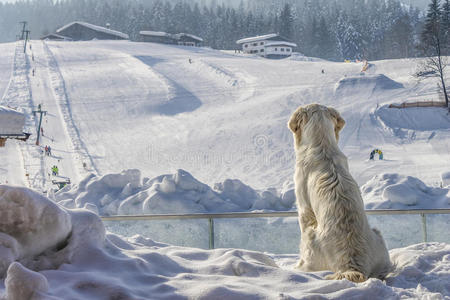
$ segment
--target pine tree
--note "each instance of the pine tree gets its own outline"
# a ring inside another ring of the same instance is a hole
[[[283,8],[280,14],[280,35],[285,37],[289,39],[291,39],[293,35],[293,16],[291,10],[291,6],[287,3],[286,3]]]

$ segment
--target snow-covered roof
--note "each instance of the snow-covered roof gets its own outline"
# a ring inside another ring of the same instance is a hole
[[[113,30],[103,27],[85,22],[77,21],[68,24],[56,30],[57,34],[58,33],[62,31],[75,24],[79,24],[79,25],[87,27],[93,30],[113,35],[126,39],[130,39],[129,38],[128,34]]]
[[[23,134],[23,127],[25,124],[25,115],[18,111],[4,106],[0,106],[0,134]]]
[[[139,33],[140,35],[155,36],[164,36],[171,37],[171,34],[165,32],[155,31],[140,31]]]
[[[71,40],[72,38],[61,35],[55,33],[51,33],[51,34],[46,35],[41,38],[42,39],[46,39],[52,37],[54,37],[65,40]]]
[[[157,31],[140,31],[139,33],[140,35],[151,36],[167,37],[172,38],[176,40],[178,40],[182,37],[184,36],[189,37],[196,40],[200,42],[203,42],[203,39],[199,37],[192,34],[184,33],[171,34],[169,33]]]
[[[260,36],[250,37],[238,40],[236,43],[239,44],[251,42],[257,41],[264,40],[275,37],[280,36],[277,34],[273,33],[271,34],[262,35]]]
[[[193,39],[200,41],[198,42],[203,42],[203,39],[199,37],[192,34],[184,33],[178,33],[178,34],[173,35],[177,37],[177,39],[181,38],[183,36],[189,37]]]
[[[284,46],[297,47],[297,44],[291,42],[281,41],[267,41],[264,46]]]

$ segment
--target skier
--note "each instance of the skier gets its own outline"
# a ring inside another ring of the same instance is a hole
[[[33,69],[32,72],[32,76],[35,76],[35,69]]]
[[[323,74],[325,73],[323,68],[321,71],[322,75]]]
[[[45,149],[45,155],[49,156],[48,155],[48,147],[46,144]]]
[[[41,135],[44,136],[44,131],[42,126],[41,129]]]
[[[51,148],[52,147],[48,146],[48,151],[47,149],[48,156],[51,156]]]
[[[52,168],[52,174],[55,176],[59,175],[58,174],[58,170],[59,171],[57,166],[55,164]]]
[[[192,60],[193,59],[189,58],[189,63],[192,64]]]
[[[375,150],[373,150],[370,154],[370,160],[374,160]]]

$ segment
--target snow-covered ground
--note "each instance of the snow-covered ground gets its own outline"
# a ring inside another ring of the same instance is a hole
[[[280,190],[285,182],[292,178],[294,157],[291,134],[285,125],[289,116],[298,105],[316,102],[336,107],[348,122],[341,135],[340,146],[348,157],[351,171],[360,186],[381,173],[395,173],[418,178],[428,185],[437,186],[441,183],[440,174],[450,170],[450,123],[444,110],[438,108],[416,109],[388,109],[385,105],[413,99],[438,99],[434,82],[416,82],[411,75],[415,69],[415,60],[391,60],[371,62],[371,66],[366,73],[361,74],[362,63],[339,63],[293,57],[285,60],[269,60],[258,57],[237,55],[209,49],[123,41],[55,42],[32,41],[33,48],[28,50],[28,56],[34,56],[35,60],[29,62],[36,72],[35,76],[29,75],[32,91],[33,103],[42,103],[44,109],[49,111],[44,123],[44,131],[54,142],[44,139],[44,143],[53,144],[56,156],[64,159],[45,161],[46,174],[55,162],[59,165],[61,174],[77,183],[90,172],[101,175],[133,168],[139,169],[144,176],[153,177],[174,172],[180,168],[188,171],[201,181],[211,186],[229,178],[235,178],[257,189],[276,188]],[[376,147],[384,152],[384,161],[368,161],[369,154]],[[6,78],[11,68],[2,66],[0,78]]]
[[[228,248],[209,250],[171,246],[138,236],[127,239],[106,232],[98,216],[86,210],[65,210],[40,194],[23,188],[0,186],[0,276],[7,278],[0,283],[0,299],[14,300],[37,299],[364,299],[448,299],[450,294],[450,245],[437,243],[419,244],[389,251],[396,268],[386,280],[370,279],[363,283],[357,284],[345,280],[333,281],[323,279],[330,272],[300,272],[294,268],[297,259],[297,255],[281,255]]]

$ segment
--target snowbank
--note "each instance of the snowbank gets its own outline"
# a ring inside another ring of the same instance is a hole
[[[298,255],[285,255],[277,256],[259,252],[234,249],[205,250],[170,246],[137,236],[126,240],[116,235],[106,234],[99,218],[93,213],[83,210],[69,210],[58,207],[49,200],[27,189],[0,186],[1,195],[0,202],[3,206],[8,205],[11,215],[23,216],[34,215],[34,208],[46,215],[47,210],[60,221],[70,219],[70,223],[61,222],[69,227],[70,234],[58,230],[58,223],[42,236],[43,220],[31,218],[34,222],[12,218],[1,218],[0,237],[0,263],[7,268],[6,278],[0,280],[0,300],[51,299],[148,299],[150,294],[152,299],[283,299],[306,298],[347,299],[351,298],[384,299],[400,298],[441,299],[450,295],[450,245],[438,243],[419,244],[389,252],[397,267],[385,282],[373,278],[359,285],[345,280],[337,281],[323,280],[329,272],[304,273],[294,269]],[[27,234],[28,239],[36,241],[43,238],[41,252],[35,251],[34,246],[30,245],[23,249],[24,256],[10,256],[13,242],[16,238],[16,245],[23,245],[17,238]],[[60,234],[64,241],[56,245],[55,232]],[[120,182],[112,180],[113,185]],[[23,223],[27,226],[15,226]]]
[[[362,195],[364,199],[366,209],[422,209],[445,208],[450,208],[450,188],[429,187],[416,177],[400,175],[396,173],[388,173],[375,176],[361,187]]]
[[[23,134],[23,128],[25,124],[25,115],[13,109],[4,106],[0,106],[0,134]]]
[[[255,190],[238,180],[229,179],[215,185],[214,189],[196,179],[190,174],[183,170],[178,170],[175,174],[161,175],[153,179],[145,178],[141,181],[141,174],[139,170],[131,169],[118,174],[110,174],[99,177],[91,174],[78,184],[71,188],[67,187],[55,194],[55,201],[68,208],[86,208],[94,211],[102,215],[131,214],[187,213],[226,212],[234,212],[254,210],[287,210],[292,209],[295,199],[294,193],[288,190],[279,196],[275,188],[260,192]]]
[[[368,93],[381,92],[388,90],[403,88],[404,86],[400,83],[393,80],[383,74],[378,74],[372,75],[361,73],[360,75],[352,76],[347,76],[340,79],[337,83],[335,87],[335,95],[340,96],[348,96],[348,94],[352,94],[360,92]]]
[[[386,105],[379,107],[375,112],[375,115],[380,118],[385,125],[394,129],[400,128],[420,131],[443,130],[450,129],[450,119],[445,109],[434,107],[423,107],[417,108],[413,107],[404,109],[390,108]]]

